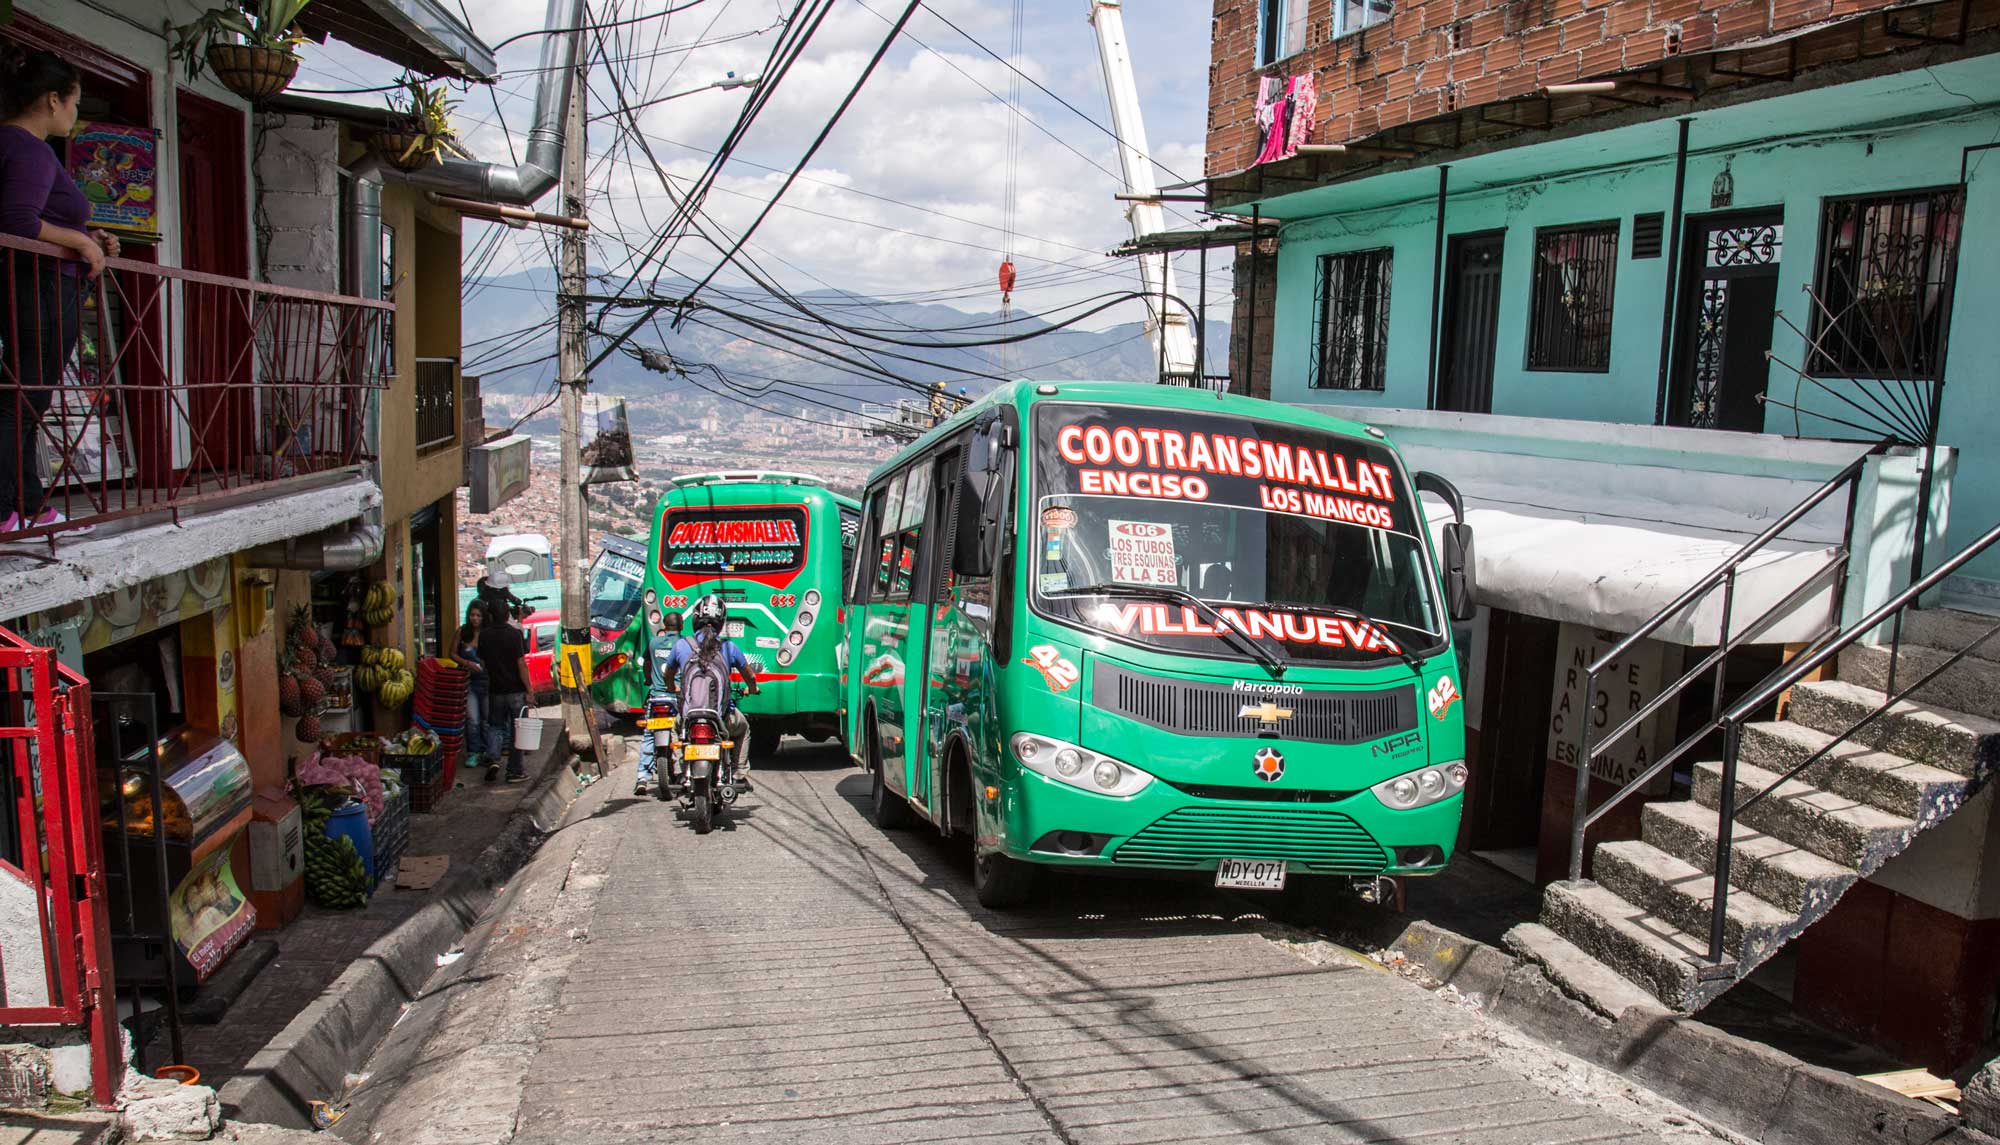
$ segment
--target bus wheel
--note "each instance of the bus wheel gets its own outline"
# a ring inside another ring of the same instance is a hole
[[[975,854],[973,867],[975,896],[981,905],[990,909],[1007,909],[1024,903],[1033,889],[1036,871],[1032,865],[1013,859],[999,852]]]
[[[881,766],[879,760],[871,770],[871,816],[878,829],[886,831],[906,829],[911,823],[911,812],[908,804],[901,796],[887,788],[883,780]]]

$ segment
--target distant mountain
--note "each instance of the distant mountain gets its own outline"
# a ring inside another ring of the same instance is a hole
[[[851,410],[858,402],[883,403],[916,395],[897,383],[860,378],[816,359],[833,352],[928,385],[939,380],[977,396],[1008,378],[1153,380],[1158,372],[1157,354],[1140,323],[1125,323],[1102,330],[1055,329],[1039,318],[1018,314],[1003,329],[999,313],[971,314],[941,305],[882,301],[820,290],[796,295],[806,306],[843,324],[912,342],[965,340],[1050,331],[1006,347],[955,349],[889,344],[853,336],[866,351],[838,345],[827,330],[773,298],[734,300],[704,293],[705,299],[781,331],[759,331],[730,322],[719,314],[696,312],[675,331],[666,315],[634,336],[627,347],[666,351],[674,361],[712,364],[757,393],[731,392],[705,371],[691,371],[692,380],[649,370],[627,352],[614,353],[592,376],[592,392],[626,396],[637,429],[665,427],[750,401],[775,411],[830,417],[828,407]],[[554,368],[551,360],[499,373],[481,370],[477,358],[483,352],[509,346],[504,360],[527,361],[554,354],[554,317],[518,343],[505,335],[521,330],[533,314],[553,312],[554,274],[545,269],[512,274],[470,287],[462,315],[469,373],[482,374],[482,392],[490,396],[546,393]],[[1228,323],[1210,318],[1207,339],[1211,364],[1226,360]],[[621,330],[634,311],[622,310],[605,319],[607,329]],[[662,280],[661,293],[676,294],[688,284]],[[796,331],[812,348],[788,341],[782,330]],[[1211,305],[1211,315],[1227,315],[1225,299]]]

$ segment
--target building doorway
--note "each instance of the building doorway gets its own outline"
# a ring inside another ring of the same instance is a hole
[[[1472,413],[1491,413],[1505,231],[1491,231],[1451,236],[1448,249],[1443,319],[1445,324],[1440,353],[1439,384],[1436,409]]]
[[[241,279],[249,276],[250,265],[244,116],[240,111],[181,88],[175,97],[177,141],[180,155],[180,205],[181,262],[186,269]],[[190,282],[182,303],[184,376],[194,387],[184,404],[190,422],[188,464],[198,472],[232,472],[249,460],[256,431],[254,422],[252,334],[240,300],[224,289]]]
[[[1762,433],[1765,424],[1764,407],[1773,325],[1776,316],[1777,282],[1784,230],[1781,210],[1764,210],[1707,216],[1689,220],[1684,257],[1674,378],[1668,414],[1671,425]]]

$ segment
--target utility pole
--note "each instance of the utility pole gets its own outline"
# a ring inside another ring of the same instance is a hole
[[[1125,190],[1129,203],[1127,215],[1135,241],[1167,229],[1148,153],[1149,149],[1123,24],[1120,0],[1092,0],[1090,18],[1098,43]],[[1183,384],[1198,383],[1202,364],[1195,360],[1195,341],[1185,309],[1168,310],[1168,298],[1177,294],[1168,253],[1138,255],[1144,294],[1156,309],[1149,330],[1160,356],[1162,378]]]
[[[583,395],[587,385],[584,300],[586,260],[584,231],[570,227],[562,233],[559,308],[559,382],[560,466],[558,554],[561,586],[560,637],[557,676],[562,704],[565,729],[575,750],[585,751],[593,736],[586,703],[591,657],[587,571],[589,560],[589,530],[581,476],[581,424]],[[572,218],[585,217],[587,78],[581,35],[570,61],[574,73],[566,115],[561,184],[564,214]]]

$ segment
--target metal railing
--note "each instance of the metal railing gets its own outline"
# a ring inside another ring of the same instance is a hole
[[[420,452],[438,448],[456,441],[460,426],[457,399],[457,360],[453,358],[417,358],[415,366],[415,414],[417,447]]]
[[[29,917],[40,942],[17,943],[0,972],[0,1024],[76,1026],[86,1030],[91,1056],[92,1098],[101,1108],[113,1105],[124,1063],[112,988],[114,977],[107,912],[89,683],[55,659],[53,650],[32,645],[0,628],[0,776],[12,813],[6,820],[0,878],[19,883],[18,900],[34,903]]]
[[[96,279],[54,245],[0,235],[0,514],[0,536],[52,536],[66,528],[134,514],[179,510],[212,499],[367,462],[375,456],[369,405],[381,387],[391,303],[296,289],[123,258],[109,259]],[[65,522],[34,522],[46,508],[65,515]]]
[[[1758,710],[1819,669],[1847,647],[1879,629],[1886,622],[1900,619],[1923,595],[2000,540],[2000,524],[1996,526],[1831,640],[1819,642],[1813,651],[1782,666],[1723,713],[1719,721],[1725,737],[1718,805],[1718,832],[1707,960],[1710,967],[1726,969],[1725,938],[1730,869],[1735,823],[1741,815],[1979,648],[2000,633],[1999,622],[1899,691],[1891,681],[1881,704],[1737,806],[1736,784],[1743,726]],[[1900,626],[1889,650],[1891,669],[1900,656]]]
[[[1825,631],[1807,647],[1810,653],[1836,633],[1854,531],[1854,492],[1869,460],[1890,448],[1894,441],[1884,440],[1853,461],[1587,667],[1585,697],[1597,696],[1600,676],[1646,638],[1720,588],[1722,596],[1717,646],[1622,722],[1594,737],[1592,720],[1582,720],[1572,816],[1569,879],[1582,879],[1588,828],[1708,738],[1721,725],[1728,654],[1748,644],[1786,614],[1830,574],[1836,579],[1831,593],[1832,606]],[[1842,540],[1834,555],[1737,633],[1732,631],[1737,578],[1743,565],[1818,507],[1844,489],[1849,500]],[[1649,717],[1678,703],[1684,692],[1712,673],[1710,716],[1699,728],[1666,751],[1594,809],[1589,806],[1589,786],[1594,762],[1627,734],[1635,734]]]

